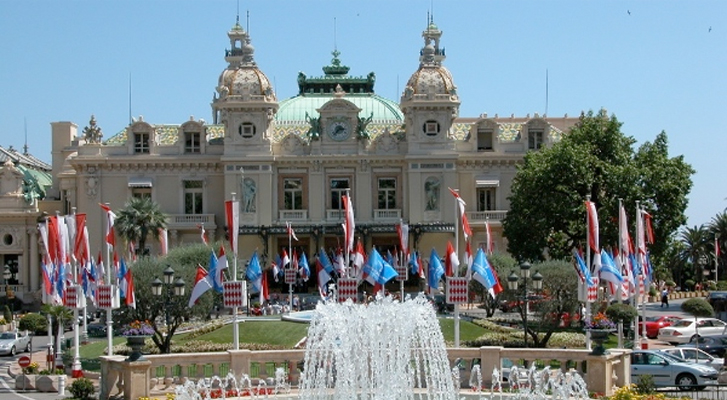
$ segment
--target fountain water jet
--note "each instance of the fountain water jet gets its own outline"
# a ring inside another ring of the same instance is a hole
[[[304,400],[345,399],[361,398],[382,400],[427,399],[456,399],[456,388],[453,381],[443,337],[434,310],[423,296],[401,302],[388,297],[363,305],[350,302],[321,304],[317,307],[309,329],[303,375],[301,379],[300,398]]]

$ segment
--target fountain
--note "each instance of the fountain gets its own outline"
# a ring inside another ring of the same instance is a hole
[[[319,305],[310,326],[300,393],[300,398],[305,400],[369,398],[374,399],[413,399],[416,392],[417,398],[456,399],[456,394],[443,337],[434,310],[425,298],[421,296],[400,303],[387,296],[365,305],[351,303]]]
[[[254,399],[270,397],[309,400],[367,399],[374,400],[456,400],[464,398],[487,399],[503,398],[500,374],[496,368],[492,376],[493,383],[488,396],[484,391],[480,366],[475,364],[470,373],[469,383],[471,388],[468,392],[460,391],[459,363],[450,369],[447,351],[435,312],[424,296],[400,302],[390,297],[380,297],[370,304],[338,303],[331,302],[318,304],[309,327],[302,373],[297,396],[290,394],[290,386],[282,369],[276,371],[275,378],[255,382],[245,375],[238,378],[231,372],[225,378],[214,377],[178,385],[175,390],[176,400],[198,400],[244,396]],[[515,397],[519,400],[539,400],[548,397],[555,399],[588,399],[584,380],[575,372],[552,372],[547,368],[538,371],[532,365],[527,374],[527,383],[518,378],[522,373],[513,365],[508,381],[512,392],[507,398]]]

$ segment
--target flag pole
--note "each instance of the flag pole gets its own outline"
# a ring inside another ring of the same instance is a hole
[[[460,345],[460,315],[459,304],[455,302],[454,307],[454,347],[459,349]],[[455,198],[454,206],[455,210],[455,221],[454,225],[455,229],[455,254],[459,259],[459,225],[457,221],[461,221],[461,217],[459,214],[459,205],[457,199]],[[458,271],[453,271],[454,276],[458,276]],[[460,189],[455,189],[458,194]],[[445,303],[446,301],[446,293],[445,295]]]
[[[590,223],[588,213],[588,209],[586,209],[586,235],[587,233],[586,242],[586,263],[587,267],[592,274],[594,272],[591,265],[591,259],[590,236]],[[585,314],[586,321],[590,321],[591,317],[591,304],[588,298],[588,288],[586,283],[586,316]],[[586,329],[586,349],[591,351],[591,340],[590,331]],[[586,194],[586,202],[590,202],[591,196]]]
[[[292,262],[293,258],[292,247],[292,225],[290,222],[286,222],[287,227],[288,239],[288,256],[289,260],[288,269],[292,269]],[[293,312],[293,282],[288,282],[289,290],[289,313]],[[285,269],[285,266],[282,267]]]
[[[109,234],[111,234],[112,227],[109,226],[109,218],[108,211],[104,210],[105,218],[105,230],[106,234],[103,240],[106,250],[106,275],[105,277],[108,282],[104,282],[111,286],[111,299],[112,307],[117,295],[118,286],[113,284],[112,275],[111,244],[108,241]],[[113,356],[113,323],[112,308],[108,308],[106,311],[107,337],[107,356]],[[105,205],[110,208],[110,203],[106,202]]]
[[[641,225],[641,232],[637,232],[635,240],[636,242],[635,251],[639,254],[642,243],[640,242],[643,238],[643,214],[639,199],[636,202],[636,219],[637,217],[636,225],[637,231]],[[643,338],[639,336],[638,327],[638,317],[636,317],[635,337],[633,349],[639,349]],[[636,262],[642,275],[644,267],[641,254],[636,257]],[[641,312],[642,321],[644,321],[644,331],[645,329],[645,307],[642,307]],[[638,297],[636,301],[637,313],[638,312]],[[646,336],[646,332],[642,332],[642,336]],[[640,296],[640,292],[637,290],[637,296]]]
[[[240,343],[239,342],[239,328],[238,307],[234,305],[233,310],[233,342],[235,350],[239,350]],[[233,281],[237,282],[237,248],[232,248],[233,258]],[[236,192],[231,192],[231,207],[237,208],[238,206],[236,199]],[[237,231],[234,232],[229,232],[231,240],[232,235],[238,235]],[[231,231],[233,230],[233,226],[228,227]],[[232,212],[233,217],[238,213]],[[231,243],[236,243],[236,240],[232,240]],[[245,294],[242,296],[246,298]]]

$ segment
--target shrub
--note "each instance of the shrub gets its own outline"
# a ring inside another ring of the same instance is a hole
[[[651,394],[655,392],[655,386],[654,381],[652,375],[644,374],[645,375],[640,375],[635,389],[637,393],[642,394]]]
[[[685,289],[690,290],[694,289],[695,281],[691,279],[688,279],[684,281],[684,283]]]
[[[605,313],[609,319],[615,322],[622,322],[625,326],[629,326],[629,324],[633,319],[637,317],[638,313],[636,309],[632,306],[627,304],[616,303],[611,305],[607,308]]]
[[[695,317],[710,317],[714,315],[714,309],[705,299],[701,298],[691,298],[682,303],[681,310]]]
[[[20,319],[18,328],[21,330],[25,330],[30,331],[36,334],[41,334],[47,332],[48,327],[48,323],[46,318],[40,314],[34,313],[29,313]]]
[[[92,399],[95,391],[93,384],[89,379],[85,378],[78,378],[70,385],[69,390],[72,395],[74,399],[83,400],[87,400]]]
[[[7,321],[12,321],[12,314],[10,309],[9,306],[5,305],[3,311],[3,318]]]

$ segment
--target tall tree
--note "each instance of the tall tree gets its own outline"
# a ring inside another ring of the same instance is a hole
[[[136,308],[132,309],[125,306],[120,309],[114,319],[115,323],[127,323],[134,320],[149,321],[156,333],[151,338],[161,353],[170,353],[172,340],[175,333],[182,323],[192,317],[204,318],[208,317],[213,305],[215,294],[212,290],[200,297],[196,304],[191,309],[188,305],[196,274],[196,266],[201,265],[208,269],[210,257],[210,249],[202,244],[173,248],[165,258],[145,257],[130,266],[134,278],[136,299]],[[185,281],[185,293],[182,297],[174,295],[170,286],[164,285],[162,295],[156,297],[152,292],[152,282],[156,277],[163,281],[163,271],[168,266],[172,266],[175,272],[174,279],[181,278]]]
[[[619,198],[623,200],[630,222],[635,220],[635,202],[640,200],[655,218],[656,242],[664,242],[685,220],[686,197],[691,189],[691,175],[694,170],[679,157],[668,158],[666,135],[661,133],[653,144],[646,143],[636,153],[633,148],[636,140],[621,133],[622,123],[602,110],[597,114],[590,112],[581,116],[579,123],[552,146],[528,153],[513,180],[509,211],[503,223],[509,251],[517,259],[542,260],[546,258],[564,259],[570,256],[572,248],[586,245],[585,201],[587,194],[596,205],[600,221],[600,243],[604,246],[615,246],[618,242],[618,210]],[[658,256],[667,248],[663,246],[652,249]]]
[[[709,249],[708,230],[705,225],[691,227],[687,227],[679,233],[679,239],[683,245],[683,250],[681,254],[681,259],[683,263],[692,267],[690,270],[694,273],[693,278],[695,282],[699,282],[703,280],[703,275],[702,271],[706,268],[709,268]]]
[[[726,278],[726,272],[723,267],[725,263],[725,250],[727,247],[727,211],[724,211],[718,214],[713,217],[709,224],[709,230],[712,240],[712,245],[710,249],[711,255],[714,258],[715,252],[714,245],[716,244],[719,248],[719,259],[717,260],[718,270],[718,277]]]
[[[151,236],[156,239],[159,239],[159,229],[166,227],[166,221],[167,217],[161,210],[158,204],[148,197],[132,197],[118,213],[114,226],[122,237],[124,237],[128,242],[137,243],[137,251],[143,255],[146,248],[147,237]]]

